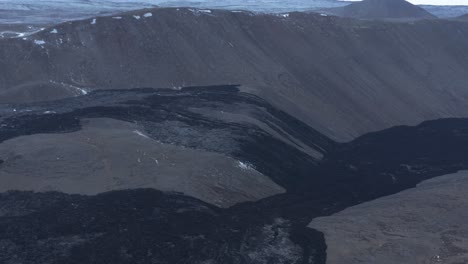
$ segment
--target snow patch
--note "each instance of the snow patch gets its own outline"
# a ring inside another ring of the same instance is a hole
[[[187,9],[193,13],[198,14],[204,13],[205,14],[211,14],[212,12],[211,10],[205,9]]]
[[[51,111],[47,110],[49,111],[45,111],[42,113],[47,114],[54,114],[57,112],[53,111]]]
[[[138,20],[142,17],[138,15],[133,15],[134,18]]]
[[[88,90],[69,84],[63,82],[59,82],[61,83],[51,80],[49,80],[49,82],[54,84],[64,86],[62,87],[66,88],[70,90],[71,88],[72,92],[77,93],[76,96],[83,95],[84,95],[88,94]],[[61,38],[60,41],[62,41]]]
[[[117,17],[113,17],[111,18],[116,19],[119,20],[123,18],[119,16]]]
[[[321,13],[320,16],[327,17],[329,15]]]
[[[27,34],[22,32],[8,31],[3,31],[5,32],[0,32],[0,38],[19,38],[23,37]],[[16,36],[8,37],[8,36],[8,35],[14,35]],[[5,36],[6,35],[7,35],[7,37]]]
[[[152,17],[152,13],[145,13],[143,16],[146,18],[151,17]]]
[[[238,165],[237,166],[242,169],[245,170],[254,170],[254,168],[251,164],[240,161],[238,161]]]
[[[88,93],[88,91],[84,89],[79,87],[74,87],[83,95],[89,94]]]
[[[90,24],[93,25],[95,25],[97,21],[95,17],[91,22]]]
[[[53,30],[49,32],[52,34],[57,34],[58,33],[57,29],[53,29]]]
[[[22,38],[26,41],[25,37],[29,36],[44,30],[46,28],[41,28],[33,31],[31,26],[28,26],[28,29],[32,31],[21,32],[13,31],[8,31],[10,30],[0,32],[0,38]],[[10,35],[14,35],[15,36],[10,36]]]
[[[37,45],[41,46],[45,44],[46,42],[43,40],[34,40],[34,43]]]
[[[139,130],[135,130],[132,132],[142,137],[149,139],[149,137],[140,131]]]
[[[284,18],[288,18],[289,17],[289,13],[285,13],[287,14],[282,14],[280,15]]]

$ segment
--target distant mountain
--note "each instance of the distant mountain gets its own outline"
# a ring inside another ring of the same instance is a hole
[[[436,17],[422,8],[412,4],[404,0],[365,0],[361,2],[357,2],[343,7],[333,8],[326,10],[327,13],[339,16],[363,19],[373,19],[396,20],[406,20],[429,19]]]
[[[440,18],[451,18],[463,15],[464,14],[468,13],[468,6],[449,6],[429,5],[420,5],[418,6],[424,9],[430,13]]]
[[[22,23],[30,25],[47,25],[87,18],[94,16],[108,14],[115,14],[121,12],[145,8],[162,7],[181,7],[200,8],[204,9],[208,8],[230,10],[246,10],[256,12],[276,13],[308,10],[338,7],[348,4],[338,0],[296,0],[292,1],[276,0],[256,0],[252,1],[238,0],[129,0],[54,0],[48,1],[26,0],[2,0],[0,3],[0,24],[11,23],[17,24]]]
[[[464,15],[457,17],[454,19],[461,21],[468,21],[468,14],[464,14]]]

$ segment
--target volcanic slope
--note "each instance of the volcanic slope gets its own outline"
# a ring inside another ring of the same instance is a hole
[[[335,140],[346,141],[368,132],[403,124],[416,124],[425,120],[446,117],[462,117],[468,115],[468,74],[468,23],[437,20],[412,23],[392,23],[364,21],[302,13],[274,15],[216,10],[175,9],[153,9],[131,12],[111,17],[100,17],[58,25],[28,37],[0,40],[0,102],[13,102],[54,99],[83,94],[96,89],[119,89],[145,87],[176,87],[193,85],[241,84],[242,90],[252,92]]]
[[[324,232],[328,248],[328,263],[340,264],[349,263],[380,263],[384,264],[397,263],[468,263],[468,228],[466,223],[468,208],[468,202],[465,196],[468,185],[468,171],[463,171],[457,173],[443,176],[423,182],[413,189],[348,208],[343,211],[331,216],[314,219],[309,226]]]
[[[1,137],[0,151],[1,167],[0,174],[1,184],[0,191],[17,190],[58,191],[75,194],[96,194],[112,190],[142,188],[153,188],[165,191],[175,191],[198,198],[215,205],[225,207],[241,202],[260,199],[283,192],[294,182],[293,178],[307,177],[302,167],[313,167],[322,157],[326,151],[334,146],[334,142],[256,96],[239,92],[237,86],[217,86],[219,87],[172,89],[145,89],[102,91],[83,96],[45,104],[15,105],[2,108],[1,118],[3,133]],[[296,162],[284,161],[281,156],[286,153]],[[68,133],[50,134],[55,131]]]
[[[45,103],[14,105],[1,107],[0,147],[5,149],[11,140],[31,138],[31,146],[38,150],[44,148],[36,155],[44,164],[35,164],[25,153],[1,151],[0,171],[5,172],[11,166],[21,169],[17,162],[41,172],[41,166],[47,167],[52,165],[50,158],[60,158],[57,162],[72,162],[73,156],[55,156],[48,152],[65,153],[57,146],[40,145],[40,140],[50,141],[43,135],[59,138],[69,135],[73,140],[108,127],[110,136],[140,148],[132,135],[166,144],[156,150],[162,153],[170,148],[186,149],[187,156],[194,151],[203,159],[202,151],[211,152],[209,158],[215,157],[214,152],[224,160],[213,159],[212,163],[222,172],[232,171],[233,159],[242,162],[241,168],[253,169],[258,172],[251,175],[235,174],[241,179],[267,177],[287,191],[260,200],[242,203],[223,209],[213,205],[213,198],[209,203],[177,193],[144,188],[120,190],[92,195],[66,194],[61,192],[48,192],[42,193],[11,191],[0,194],[0,263],[262,263],[326,263],[326,244],[322,233],[306,227],[313,218],[333,214],[351,206],[414,187],[421,181],[468,168],[468,119],[445,119],[425,122],[415,127],[396,127],[379,132],[367,134],[348,143],[335,143],[298,120],[275,108],[258,97],[238,91],[234,86],[195,87],[178,90],[150,89],[112,90],[97,91],[84,96]],[[75,176],[70,172],[39,176],[45,181],[54,182]],[[172,171],[167,168],[158,176],[172,178],[183,171]],[[210,167],[210,161],[201,160],[207,164],[184,164],[190,166]],[[203,182],[201,177],[195,173],[192,180]],[[144,158],[141,153],[135,152],[133,159]],[[128,157],[122,154],[122,163],[126,165]],[[80,175],[84,182],[90,179]],[[70,152],[76,153],[74,144]],[[128,174],[128,178],[141,176]],[[136,133],[126,133],[137,129]]]
[[[406,21],[410,20],[431,19],[437,18],[436,17],[422,8],[412,4],[404,0],[364,0],[341,7],[333,8],[325,10],[326,13],[344,17],[349,17],[361,19]]]

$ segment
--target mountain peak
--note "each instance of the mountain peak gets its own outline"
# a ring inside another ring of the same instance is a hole
[[[436,17],[423,9],[404,0],[364,0],[362,1],[353,3],[343,7],[328,9],[327,12],[331,14],[339,16],[363,19],[372,19],[395,20],[407,20],[430,19]]]

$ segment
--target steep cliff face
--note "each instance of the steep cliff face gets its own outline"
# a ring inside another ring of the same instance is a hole
[[[85,93],[90,90],[110,88],[163,87],[175,87],[188,85],[241,84],[243,90],[255,93],[334,139],[349,140],[364,133],[400,124],[413,124],[432,118],[464,116],[468,114],[467,102],[468,66],[468,24],[445,21],[424,21],[413,23],[392,23],[361,21],[312,14],[294,13],[279,15],[262,15],[245,12],[234,12],[215,10],[175,9],[153,9],[127,13],[112,17],[102,17],[59,25],[23,39],[5,39],[0,41],[0,102],[11,102],[54,99]]]

